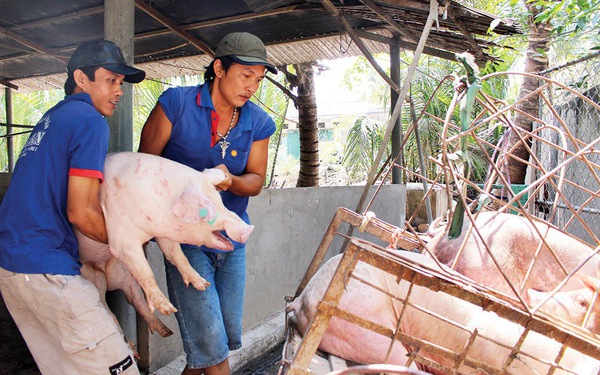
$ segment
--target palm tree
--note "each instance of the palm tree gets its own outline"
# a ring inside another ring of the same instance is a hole
[[[342,163],[346,170],[350,179],[347,183],[357,183],[365,180],[366,175],[369,171],[374,163],[376,157],[377,151],[381,146],[386,129],[385,124],[361,115],[350,128],[344,149]],[[391,152],[391,145],[388,145],[384,154],[383,159],[387,158]],[[385,163],[381,162],[380,168]]]
[[[300,166],[299,175],[296,186],[299,187],[314,187],[319,185],[319,169],[320,165],[319,158],[318,128],[317,109],[314,80],[315,68],[319,70],[324,68],[315,62],[305,62],[307,63],[293,64],[293,72],[284,67],[281,68],[287,79],[292,89],[297,88],[297,95],[295,95],[288,89],[280,85],[280,87],[290,98],[298,109],[299,115],[300,159]]]
[[[525,72],[528,73],[538,74],[548,68],[548,60],[547,55],[550,32],[550,26],[548,22],[534,22],[541,9],[531,3],[525,0],[525,6],[530,13],[528,18],[529,32],[525,63]],[[515,148],[512,154],[514,158],[508,158],[507,163],[502,172],[510,177],[508,180],[510,184],[524,184],[527,167],[525,162],[529,160],[529,149],[531,146],[531,138],[528,138],[523,144],[517,132],[511,132],[507,140],[507,149]],[[533,130],[533,119],[525,114],[532,114],[537,117],[539,105],[539,96],[533,95],[527,99],[521,101],[517,106],[517,111],[514,119],[514,123],[528,133]],[[520,89],[519,96],[519,100],[526,97],[536,90],[539,86],[541,80],[528,76],[524,76]],[[516,158],[526,161],[522,162]]]

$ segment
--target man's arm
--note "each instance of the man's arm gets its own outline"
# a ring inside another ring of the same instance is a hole
[[[100,181],[98,178],[77,176],[69,176],[68,187],[67,212],[68,219],[73,226],[88,237],[96,241],[103,243],[108,243],[107,234],[104,217],[99,201],[99,194]]]
[[[160,156],[170,138],[173,125],[167,117],[159,102],[157,103],[148,118],[142,130],[138,152],[148,153]]]

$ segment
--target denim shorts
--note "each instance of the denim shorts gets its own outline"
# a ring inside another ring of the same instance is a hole
[[[198,291],[192,286],[186,287],[178,270],[166,260],[166,267],[167,281],[170,300],[178,310],[176,316],[182,336],[183,346],[187,356],[188,367],[193,369],[210,367],[218,364],[228,358],[230,350],[239,349],[242,345],[242,320],[244,299],[246,253],[244,244],[230,252],[205,252],[194,246],[182,245],[182,249],[194,269],[211,284],[205,291]]]

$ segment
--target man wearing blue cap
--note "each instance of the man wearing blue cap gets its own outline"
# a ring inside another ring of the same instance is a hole
[[[98,190],[103,177],[104,160],[108,149],[109,128],[104,116],[112,115],[122,95],[122,82],[138,83],[144,79],[145,72],[127,65],[119,47],[110,41],[101,40],[82,44],[77,48],[67,65],[68,78],[65,83],[66,98],[46,112],[33,130],[18,159],[11,182],[0,208],[0,290],[5,303],[25,340],[42,374],[139,374],[132,352],[113,318],[101,303],[98,291],[91,283],[81,277],[78,245],[73,230],[73,226],[93,240],[108,243],[103,213],[98,200]]]

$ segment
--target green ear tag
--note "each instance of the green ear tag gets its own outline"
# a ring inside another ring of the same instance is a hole
[[[207,217],[209,213],[207,208],[201,208],[199,212],[199,216],[202,218],[206,218]]]

